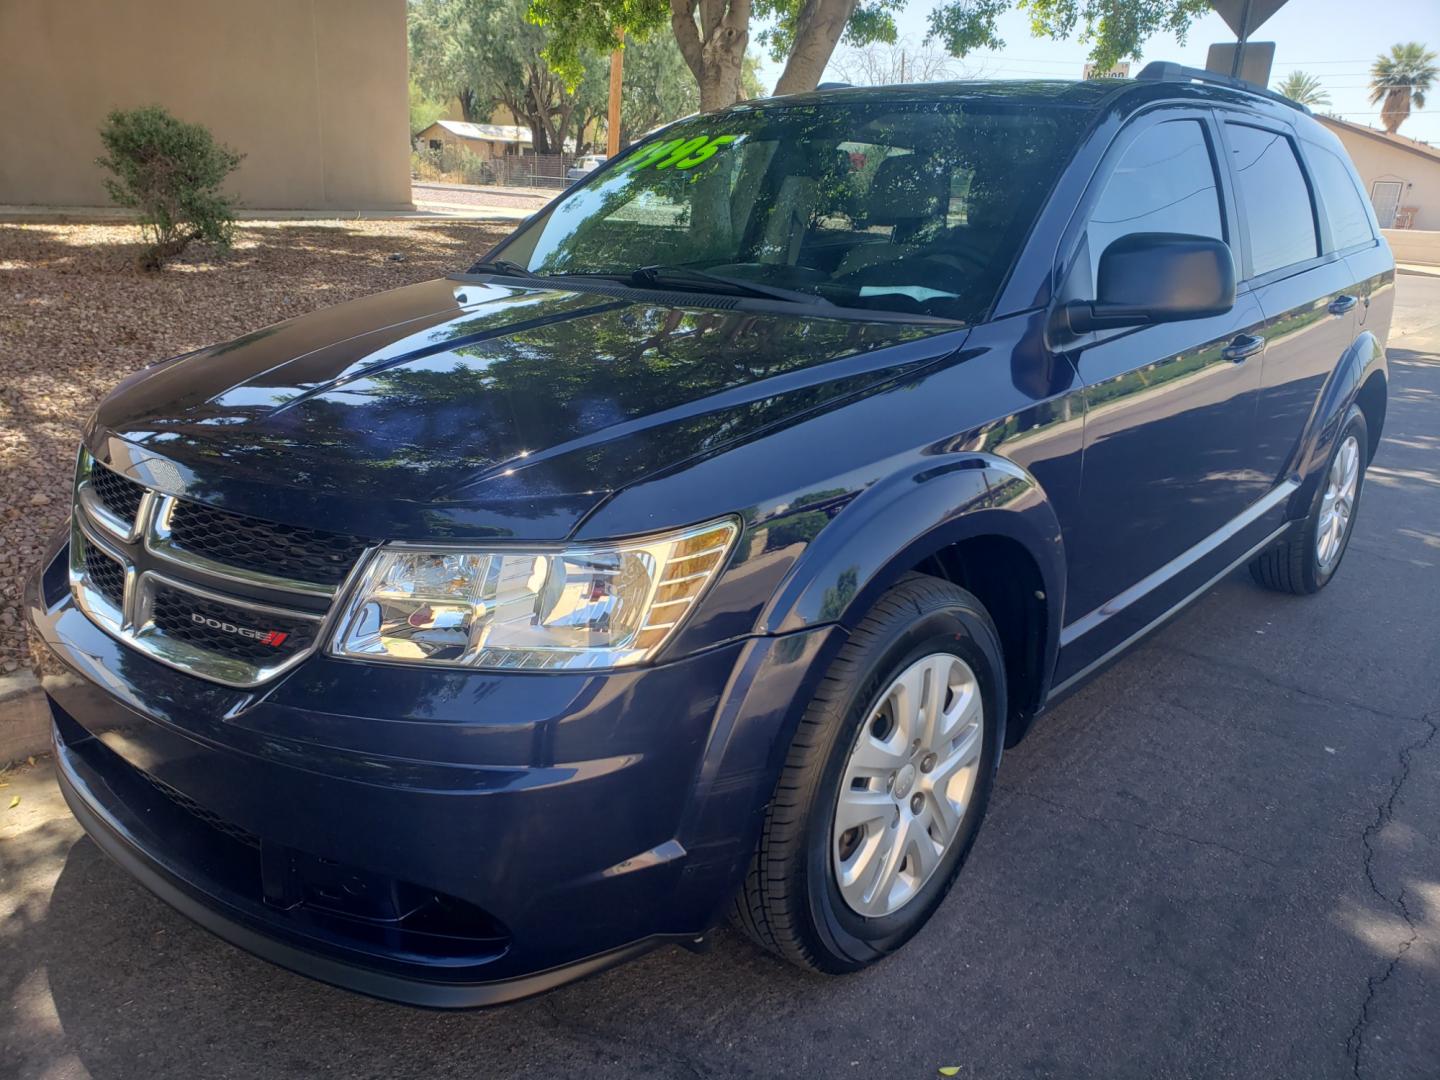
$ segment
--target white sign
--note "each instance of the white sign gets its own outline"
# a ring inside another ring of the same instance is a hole
[[[1097,79],[1124,79],[1130,77],[1130,64],[1127,60],[1118,63],[1106,71],[1099,71],[1093,63],[1088,62],[1084,65],[1082,78],[1086,80]]]

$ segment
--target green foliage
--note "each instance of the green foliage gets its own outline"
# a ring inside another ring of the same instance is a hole
[[[443,116],[447,108],[445,103],[428,98],[413,78],[409,85],[409,129],[412,137],[430,126]]]
[[[588,2],[573,0],[529,0],[526,18],[533,24],[544,29],[546,38],[545,57],[550,66],[573,86],[583,76],[586,53],[609,54],[617,45],[617,30],[622,30],[630,42],[646,42],[659,30],[669,25],[670,11],[668,0],[595,0]]]
[[[145,269],[157,269],[195,240],[203,240],[228,249],[233,237],[235,201],[219,192],[220,186],[244,157],[216,142],[205,126],[182,122],[157,105],[110,112],[99,134],[106,153],[96,161],[112,175],[104,179],[105,190],[116,204],[137,210],[142,231],[151,244],[140,260]]]
[[[766,22],[755,38],[774,62],[783,63],[791,53],[804,5],[803,0],[754,0],[754,14]],[[851,46],[862,46],[876,42],[893,43],[898,35],[893,13],[905,8],[907,0],[860,0],[846,24],[842,42]]]
[[[500,104],[531,130],[534,147],[538,153],[560,152],[562,141],[604,91],[593,84],[596,70],[604,78],[603,60],[578,55],[578,66],[561,73],[543,56],[553,33],[527,19],[529,0],[413,0],[407,7],[412,72],[419,87],[430,97],[443,100],[459,96],[468,121],[486,122]]]
[[[672,35],[657,34],[645,41],[627,43],[624,49],[621,120],[621,145],[632,142],[655,127],[697,111],[699,102],[698,87]]]
[[[1275,91],[1300,104],[1309,107],[1325,106],[1330,104],[1328,93],[1324,90],[1317,77],[1296,69],[1275,87]]]
[[[1143,42],[1155,33],[1168,32],[1182,43],[1193,20],[1209,11],[1209,0],[943,0],[930,14],[930,36],[942,42],[954,56],[963,56],[977,49],[998,50],[1006,47],[997,30],[997,18],[1013,6],[1028,12],[1033,36],[1064,40],[1076,35],[1080,41],[1092,43],[1090,59],[1104,71],[1126,57],[1139,59]]]
[[[1382,122],[1388,132],[1394,133],[1409,115],[1412,108],[1425,108],[1426,94],[1431,88],[1437,76],[1437,54],[1418,42],[1393,45],[1389,53],[1378,56],[1371,69],[1371,104],[1382,102]]]

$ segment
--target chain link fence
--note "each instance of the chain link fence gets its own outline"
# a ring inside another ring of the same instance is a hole
[[[483,157],[461,147],[447,145],[438,149],[430,148],[416,150],[412,154],[412,173],[418,180],[442,183],[456,183],[559,190],[568,184],[566,173],[583,156],[569,153],[545,154],[523,154]]]

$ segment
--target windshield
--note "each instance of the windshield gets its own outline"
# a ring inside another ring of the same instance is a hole
[[[987,310],[1031,222],[1074,143],[1086,114],[1081,110],[979,99],[927,102],[769,104],[687,119],[667,128],[553,204],[496,253],[536,274],[602,274],[654,287],[717,291],[698,271],[726,279],[732,289],[748,282],[788,299],[975,321]]]

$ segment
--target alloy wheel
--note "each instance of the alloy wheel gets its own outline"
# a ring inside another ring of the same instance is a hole
[[[1316,532],[1315,551],[1319,568],[1322,573],[1329,573],[1338,562],[1344,546],[1353,512],[1358,485],[1360,465],[1360,451],[1357,436],[1350,434],[1345,437],[1332,462],[1322,500]]]
[[[859,915],[875,918],[893,914],[910,901],[933,875],[959,831],[978,778],[984,728],[984,708],[979,684],[971,667],[954,653],[938,652],[919,659],[902,671],[877,698],[852,747],[841,782],[832,832],[832,863],[842,899]]]

